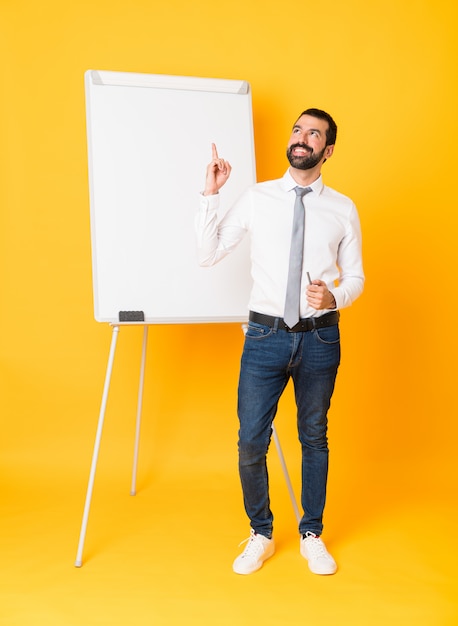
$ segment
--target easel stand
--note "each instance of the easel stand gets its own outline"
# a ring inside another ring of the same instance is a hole
[[[109,391],[120,325],[114,323],[106,372],[102,398],[95,441],[89,478],[76,558],[74,567],[81,567],[86,534],[95,478],[104,422]],[[148,325],[144,325],[143,340],[138,393],[134,453],[131,488],[130,492],[132,496],[136,495],[136,485],[142,409],[145,370],[148,336]],[[299,524],[300,515],[284,457],[276,431],[273,425],[273,437],[277,449],[296,518]]]

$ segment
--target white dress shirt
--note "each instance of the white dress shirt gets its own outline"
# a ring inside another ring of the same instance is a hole
[[[200,196],[200,209],[196,217],[196,226],[199,262],[201,266],[211,266],[218,262],[233,250],[246,234],[250,234],[252,289],[249,302],[249,310],[283,318],[287,283],[294,205],[296,196],[294,189],[297,185],[288,170],[281,179],[259,183],[246,190],[218,224],[218,211],[220,195]],[[319,279],[325,282],[334,296],[337,309],[348,306],[362,293],[364,282],[361,248],[361,233],[358,213],[351,199],[324,185],[321,176],[309,186],[313,191],[305,196],[305,230],[300,318],[323,315],[328,310],[315,310],[308,305],[305,292],[308,282],[306,271],[312,279]]]

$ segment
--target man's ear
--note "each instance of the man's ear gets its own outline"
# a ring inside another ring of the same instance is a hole
[[[332,156],[334,149],[334,145],[328,145],[326,147],[324,155],[326,159],[330,158]]]

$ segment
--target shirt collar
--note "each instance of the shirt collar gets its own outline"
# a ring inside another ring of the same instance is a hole
[[[299,185],[294,180],[291,175],[289,169],[288,169],[284,175],[282,181],[282,185],[285,191],[289,192]],[[320,194],[324,186],[321,174],[312,184],[308,185],[316,195]]]

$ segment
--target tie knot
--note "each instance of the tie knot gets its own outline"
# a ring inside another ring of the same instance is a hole
[[[308,193],[312,191],[313,190],[309,187],[305,187],[307,188],[296,186],[294,189],[296,193],[297,197],[302,197]]]

